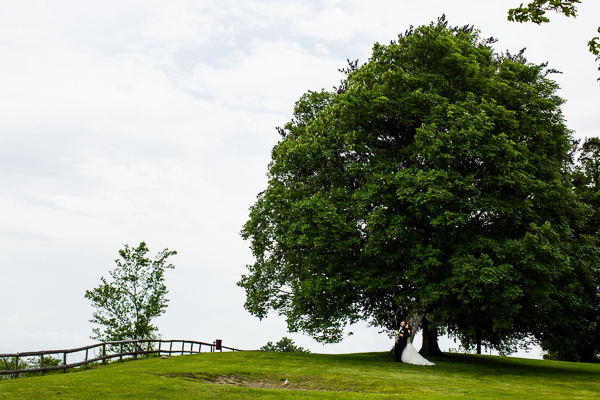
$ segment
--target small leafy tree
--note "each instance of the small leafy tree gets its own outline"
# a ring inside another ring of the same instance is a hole
[[[126,245],[124,249],[119,251],[121,259],[114,260],[118,267],[109,272],[114,281],[109,282],[102,276],[100,286],[86,291],[85,298],[89,299],[96,310],[90,322],[106,327],[101,332],[99,327],[93,329],[94,335],[90,338],[102,341],[110,341],[153,338],[158,328],[151,323],[153,319],[164,313],[168,302],[165,296],[168,292],[164,282],[164,275],[165,269],[174,269],[173,264],[167,264],[167,258],[178,253],[167,249],[158,253],[154,261],[145,256],[148,250],[145,242],[141,242],[137,248],[132,248]]]
[[[260,348],[260,350],[272,352],[287,352],[306,353],[310,353],[310,350],[304,348],[299,346],[296,346],[293,340],[286,337],[284,337],[274,345],[270,340],[266,345]]]

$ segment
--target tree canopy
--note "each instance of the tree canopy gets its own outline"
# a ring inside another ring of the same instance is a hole
[[[568,318],[567,305],[579,305],[580,282],[573,278],[575,270],[591,268],[571,229],[584,224],[590,209],[577,200],[562,173],[571,147],[571,138],[559,108],[564,101],[556,95],[557,84],[546,77],[545,65],[530,64],[522,54],[496,54],[492,48],[495,38],[482,39],[473,27],[450,27],[443,17],[438,22],[406,31],[388,45],[375,44],[371,58],[363,66],[351,61],[341,85],[332,92],[306,92],[295,105],[294,118],[279,131],[283,139],[274,147],[268,171],[269,183],[250,210],[250,218],[242,230],[242,238],[249,240],[256,261],[237,284],[246,289],[246,308],[261,319],[271,310],[286,317],[289,331],[302,331],[324,342],[340,341],[346,325],[363,319],[390,332],[408,315],[427,314],[427,322],[476,341],[499,345],[518,334],[541,335]]]

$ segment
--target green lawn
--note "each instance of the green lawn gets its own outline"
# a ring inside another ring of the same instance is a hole
[[[600,365],[521,359],[501,357],[452,354],[442,358],[431,358],[437,364],[432,367],[412,366],[394,362],[388,353],[371,353],[340,355],[250,352],[229,352],[179,356],[166,359],[154,358],[99,366],[83,371],[11,380],[0,380],[0,399],[89,399],[93,398],[110,399],[286,399],[307,398],[380,399],[384,398],[429,399],[455,398],[476,399],[571,399],[600,398]],[[283,385],[286,378],[290,381],[288,385]]]

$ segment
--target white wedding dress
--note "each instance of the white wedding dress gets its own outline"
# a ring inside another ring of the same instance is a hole
[[[401,362],[405,363],[417,365],[422,365],[431,366],[436,364],[429,361],[422,356],[418,352],[409,339],[405,347],[401,356]]]

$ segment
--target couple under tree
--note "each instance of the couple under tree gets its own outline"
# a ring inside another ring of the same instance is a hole
[[[411,329],[403,320],[400,324],[400,328],[397,332],[396,337],[396,342],[394,348],[394,350],[396,361],[401,361],[405,363],[417,365],[433,365],[435,364],[423,358],[412,344]]]

